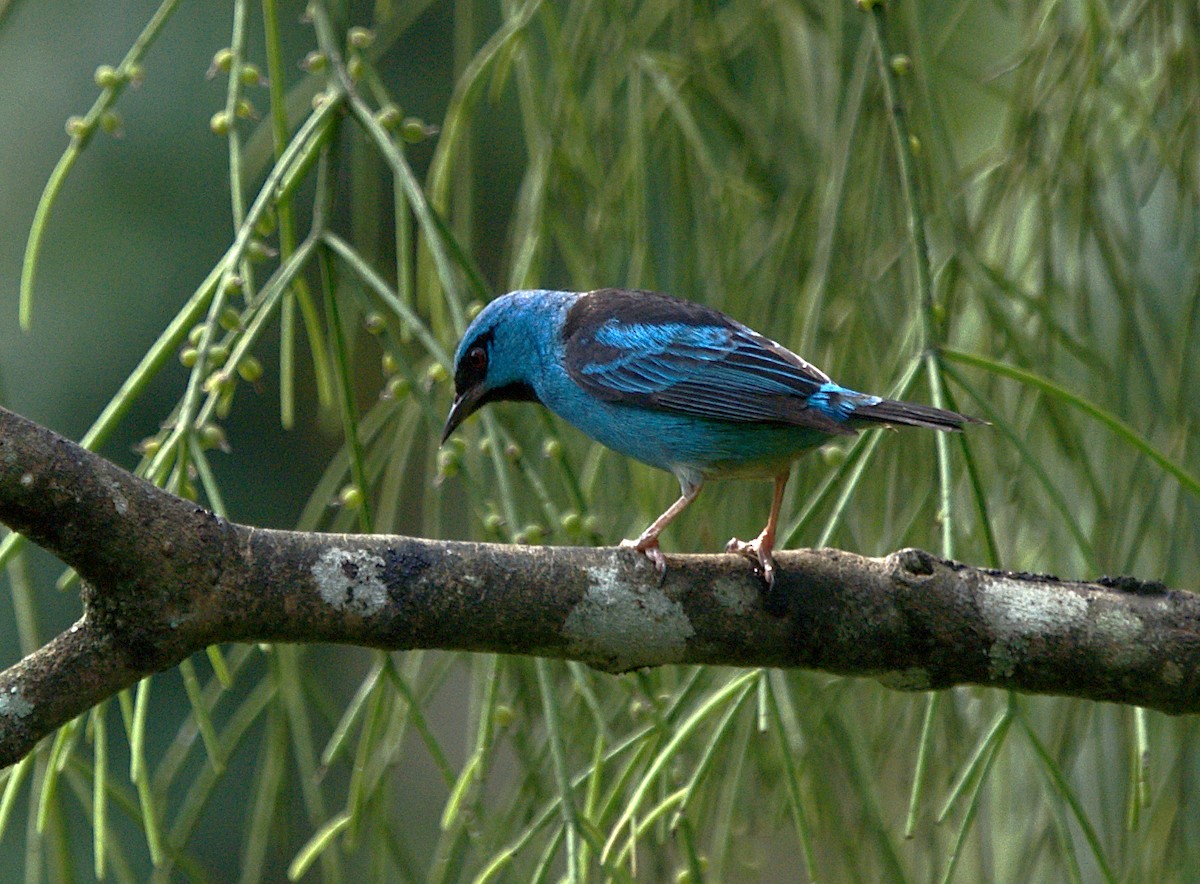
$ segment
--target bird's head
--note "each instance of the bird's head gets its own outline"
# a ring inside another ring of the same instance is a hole
[[[523,291],[505,294],[488,304],[475,318],[466,331],[455,353],[454,362],[455,397],[444,427],[442,442],[469,416],[487,403],[497,401],[540,401],[532,381],[540,366],[538,341],[555,322],[559,304],[566,293],[538,291]]]

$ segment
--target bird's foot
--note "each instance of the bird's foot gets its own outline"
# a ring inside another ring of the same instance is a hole
[[[732,553],[741,555],[751,560],[754,564],[756,570],[765,582],[768,590],[772,589],[777,570],[773,556],[773,543],[764,532],[753,540],[748,542],[733,538],[727,544],[725,550],[727,554]]]
[[[653,565],[660,581],[664,578],[666,570],[666,563],[665,558],[660,548],[657,537],[650,538],[626,539],[621,541],[620,547],[624,549],[632,549],[643,554]]]

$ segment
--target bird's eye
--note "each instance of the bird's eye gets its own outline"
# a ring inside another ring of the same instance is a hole
[[[481,346],[475,346],[468,351],[465,358],[465,362],[468,369],[474,374],[478,374],[482,375],[486,370],[488,362],[488,358],[486,350]]]

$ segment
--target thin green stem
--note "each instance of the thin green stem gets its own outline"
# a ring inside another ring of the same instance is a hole
[[[338,294],[334,271],[327,251],[322,249],[318,255],[334,357],[333,363],[339,392],[339,409],[342,420],[344,436],[350,456],[350,465],[353,482],[359,493],[359,498],[356,503],[360,527],[364,533],[373,533],[373,520],[369,495],[370,487],[364,464],[364,455],[357,429],[357,413],[351,376],[352,372],[346,330],[341,320]]]
[[[323,408],[333,401],[333,393],[323,335],[319,327],[318,313],[305,280],[299,276],[292,283],[282,305],[280,324],[280,422],[285,428],[293,426],[295,417],[295,313],[298,301],[306,327],[317,386],[318,401]],[[268,93],[270,98],[269,117],[274,159],[278,163],[282,158],[288,143],[289,125],[285,88],[286,76],[277,0],[262,0],[264,35],[267,65]],[[279,247],[281,263],[286,263],[296,249],[297,234],[291,191],[280,195],[275,207],[279,233]]]
[[[78,123],[70,144],[59,160],[49,178],[37,205],[23,259],[20,287],[19,320],[22,329],[27,331],[31,328],[33,292],[41,248],[51,209],[56,201],[68,174],[94,134],[103,114],[110,110],[126,87],[140,77],[140,62],[182,0],[164,0],[136,39],[114,72],[115,79],[112,85],[105,87],[85,116]]]
[[[879,65],[893,138],[901,188],[905,205],[910,253],[923,330],[923,356],[933,404],[943,409],[945,399],[937,352],[942,343],[942,334],[935,315],[936,309],[932,272],[921,197],[914,153],[915,137],[910,131],[892,59],[895,54],[891,41],[886,3],[880,2],[872,5],[870,19],[878,48]],[[954,523],[949,441],[943,433],[935,436],[939,476],[942,553],[946,558],[954,558]]]
[[[1052,396],[1087,414],[1105,427],[1126,445],[1144,454],[1165,471],[1174,476],[1189,494],[1200,497],[1200,480],[1185,468],[1152,446],[1145,440],[1144,436],[1120,418],[1086,398],[1072,392],[1065,387],[1032,371],[1014,366],[983,356],[962,351],[947,349],[941,354],[948,360],[982,369],[997,375],[1017,381],[1024,385]]]
[[[579,881],[581,873],[579,854],[581,829],[571,780],[566,760],[556,696],[549,674],[549,662],[540,658],[534,661],[544,717],[546,723],[549,748],[559,795],[559,808],[562,815],[566,844],[567,879],[571,882]]]

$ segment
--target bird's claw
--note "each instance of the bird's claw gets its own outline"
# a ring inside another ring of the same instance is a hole
[[[746,542],[733,537],[727,544],[725,550],[727,554],[738,554],[750,560],[766,584],[768,591],[773,587],[777,570],[770,545],[764,542],[764,537],[761,535],[754,540]]]
[[[660,581],[665,577],[666,567],[665,557],[660,548],[657,538],[646,540],[640,539],[628,539],[622,540],[619,546],[624,549],[632,549],[643,554],[653,565]]]

